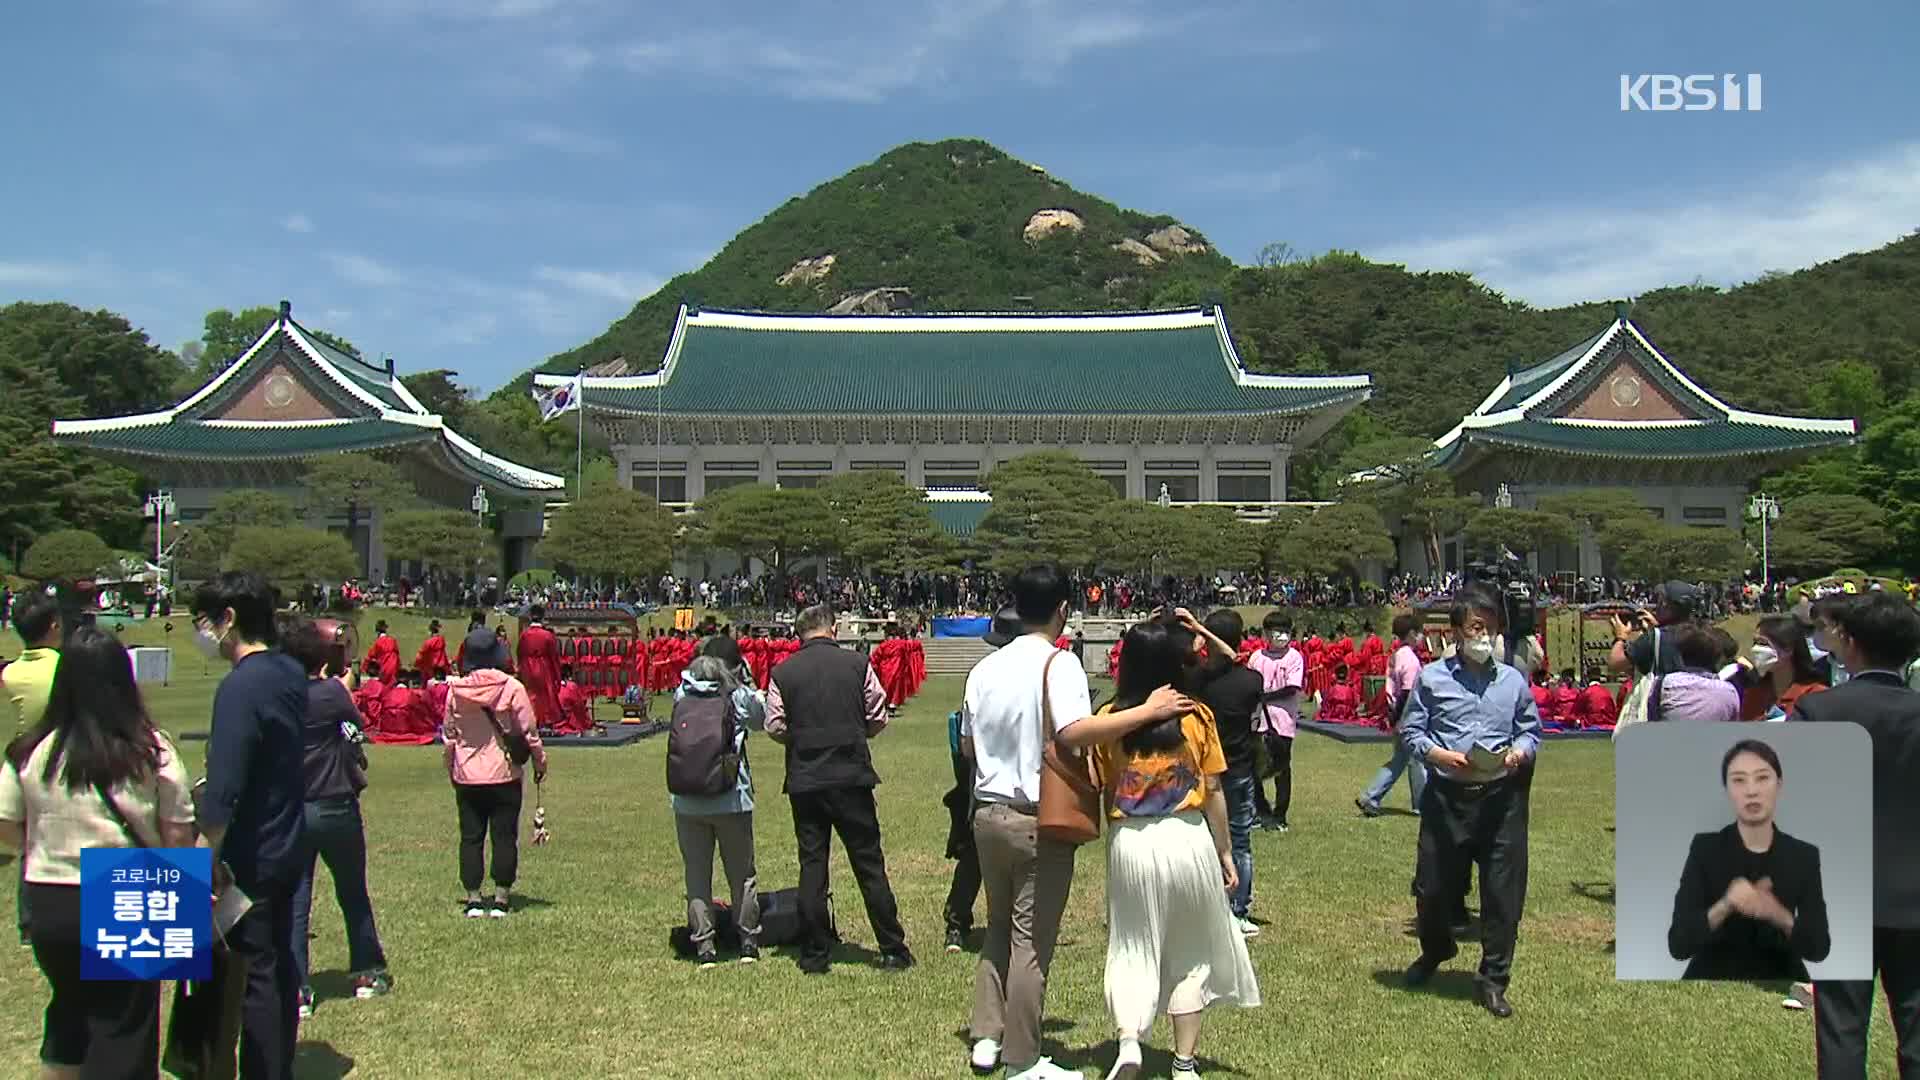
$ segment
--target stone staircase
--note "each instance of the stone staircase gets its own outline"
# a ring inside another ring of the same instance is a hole
[[[993,651],[983,640],[976,638],[931,638],[923,641],[927,674],[931,676],[940,675],[966,675],[978,661]]]

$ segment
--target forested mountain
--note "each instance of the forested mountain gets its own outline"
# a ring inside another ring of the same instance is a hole
[[[1181,254],[1164,232],[1176,219],[1130,211],[1075,189],[981,141],[905,145],[780,207],[741,233],[702,268],[676,277],[589,343],[551,358],[540,370],[567,372],[621,358],[634,373],[657,367],[681,302],[765,310],[823,310],[873,289],[904,288],[911,297],[867,306],[921,311],[1145,308],[1222,299],[1238,347],[1251,369],[1274,373],[1371,373],[1379,391],[1354,422],[1370,433],[1438,435],[1487,394],[1509,368],[1546,358],[1594,333],[1612,317],[1612,296],[1549,311],[1510,301],[1461,273],[1415,273],[1340,251],[1300,261],[1278,244],[1260,267],[1238,267],[1208,247]],[[1836,402],[1815,400],[1824,377],[1848,360],[1873,370],[1885,395],[1901,397],[1920,380],[1920,236],[1920,231],[1876,251],[1856,254],[1792,274],[1768,274],[1735,289],[1680,285],[1634,297],[1633,318],[1658,346],[1707,388],[1737,407],[1794,412],[1835,408]],[[1037,232],[1031,225],[1054,210],[1070,211],[1082,224]],[[1184,247],[1205,244],[1198,234],[1182,228]],[[524,392],[525,376],[501,393]]]

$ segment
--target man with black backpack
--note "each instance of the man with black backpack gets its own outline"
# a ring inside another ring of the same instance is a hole
[[[822,975],[829,970],[833,935],[828,903],[828,862],[832,834],[838,832],[857,881],[878,943],[882,969],[902,970],[914,965],[886,871],[873,788],[879,784],[866,741],[882,732],[889,721],[886,692],[866,659],[854,651],[840,648],[834,640],[835,618],[832,609],[818,604],[802,611],[793,626],[803,645],[773,669],[766,704],[766,734],[786,746],[786,789],[792,809],[800,868],[799,907],[804,930],[799,965],[803,972]]]
[[[718,848],[731,891],[733,923],[738,935],[739,959],[742,964],[756,963],[761,922],[753,837],[753,791],[746,750],[748,729],[764,724],[765,710],[756,692],[739,684],[720,657],[702,654],[691,662],[676,693],[667,748],[667,781],[672,801],[686,887],[688,932],[701,968],[710,968],[718,962],[711,897],[714,850]]]

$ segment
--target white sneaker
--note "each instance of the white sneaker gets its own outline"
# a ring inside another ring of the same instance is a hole
[[[1001,1047],[998,1041],[990,1038],[981,1038],[973,1044],[970,1057],[970,1064],[974,1069],[984,1072],[996,1068],[999,1062]]]
[[[1261,929],[1249,919],[1242,918],[1236,921],[1239,931],[1245,938],[1252,938],[1260,935]]]
[[[1066,1070],[1054,1065],[1049,1058],[1042,1057],[1027,1069],[1017,1074],[1010,1074],[1006,1080],[1084,1080],[1081,1072]]]

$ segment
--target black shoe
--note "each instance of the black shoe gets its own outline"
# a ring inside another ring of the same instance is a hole
[[[902,971],[914,966],[916,961],[910,952],[903,949],[899,951],[884,953],[879,959],[877,963],[882,970],[893,971]]]
[[[1476,986],[1476,1002],[1494,1016],[1503,1019],[1511,1017],[1514,1011],[1506,999],[1504,987],[1483,981]]]
[[[1412,988],[1422,987],[1430,981],[1440,965],[1449,960],[1457,953],[1457,949],[1452,952],[1432,958],[1424,953],[1408,967],[1405,977],[1405,984]]]
[[[739,963],[746,964],[756,963],[760,957],[760,953],[757,943],[744,941],[740,945],[738,951]]]
[[[803,959],[798,962],[798,967],[801,973],[808,975],[826,975],[830,970],[831,964],[829,959],[811,960]]]
[[[1354,803],[1364,816],[1371,818],[1380,816],[1381,812],[1380,805],[1370,802],[1364,796],[1355,798]]]
[[[717,949],[709,942],[699,945],[696,958],[700,968],[710,968],[718,964]]]
[[[958,953],[964,950],[966,938],[966,932],[957,928],[950,928],[946,931],[944,949],[949,954]]]

